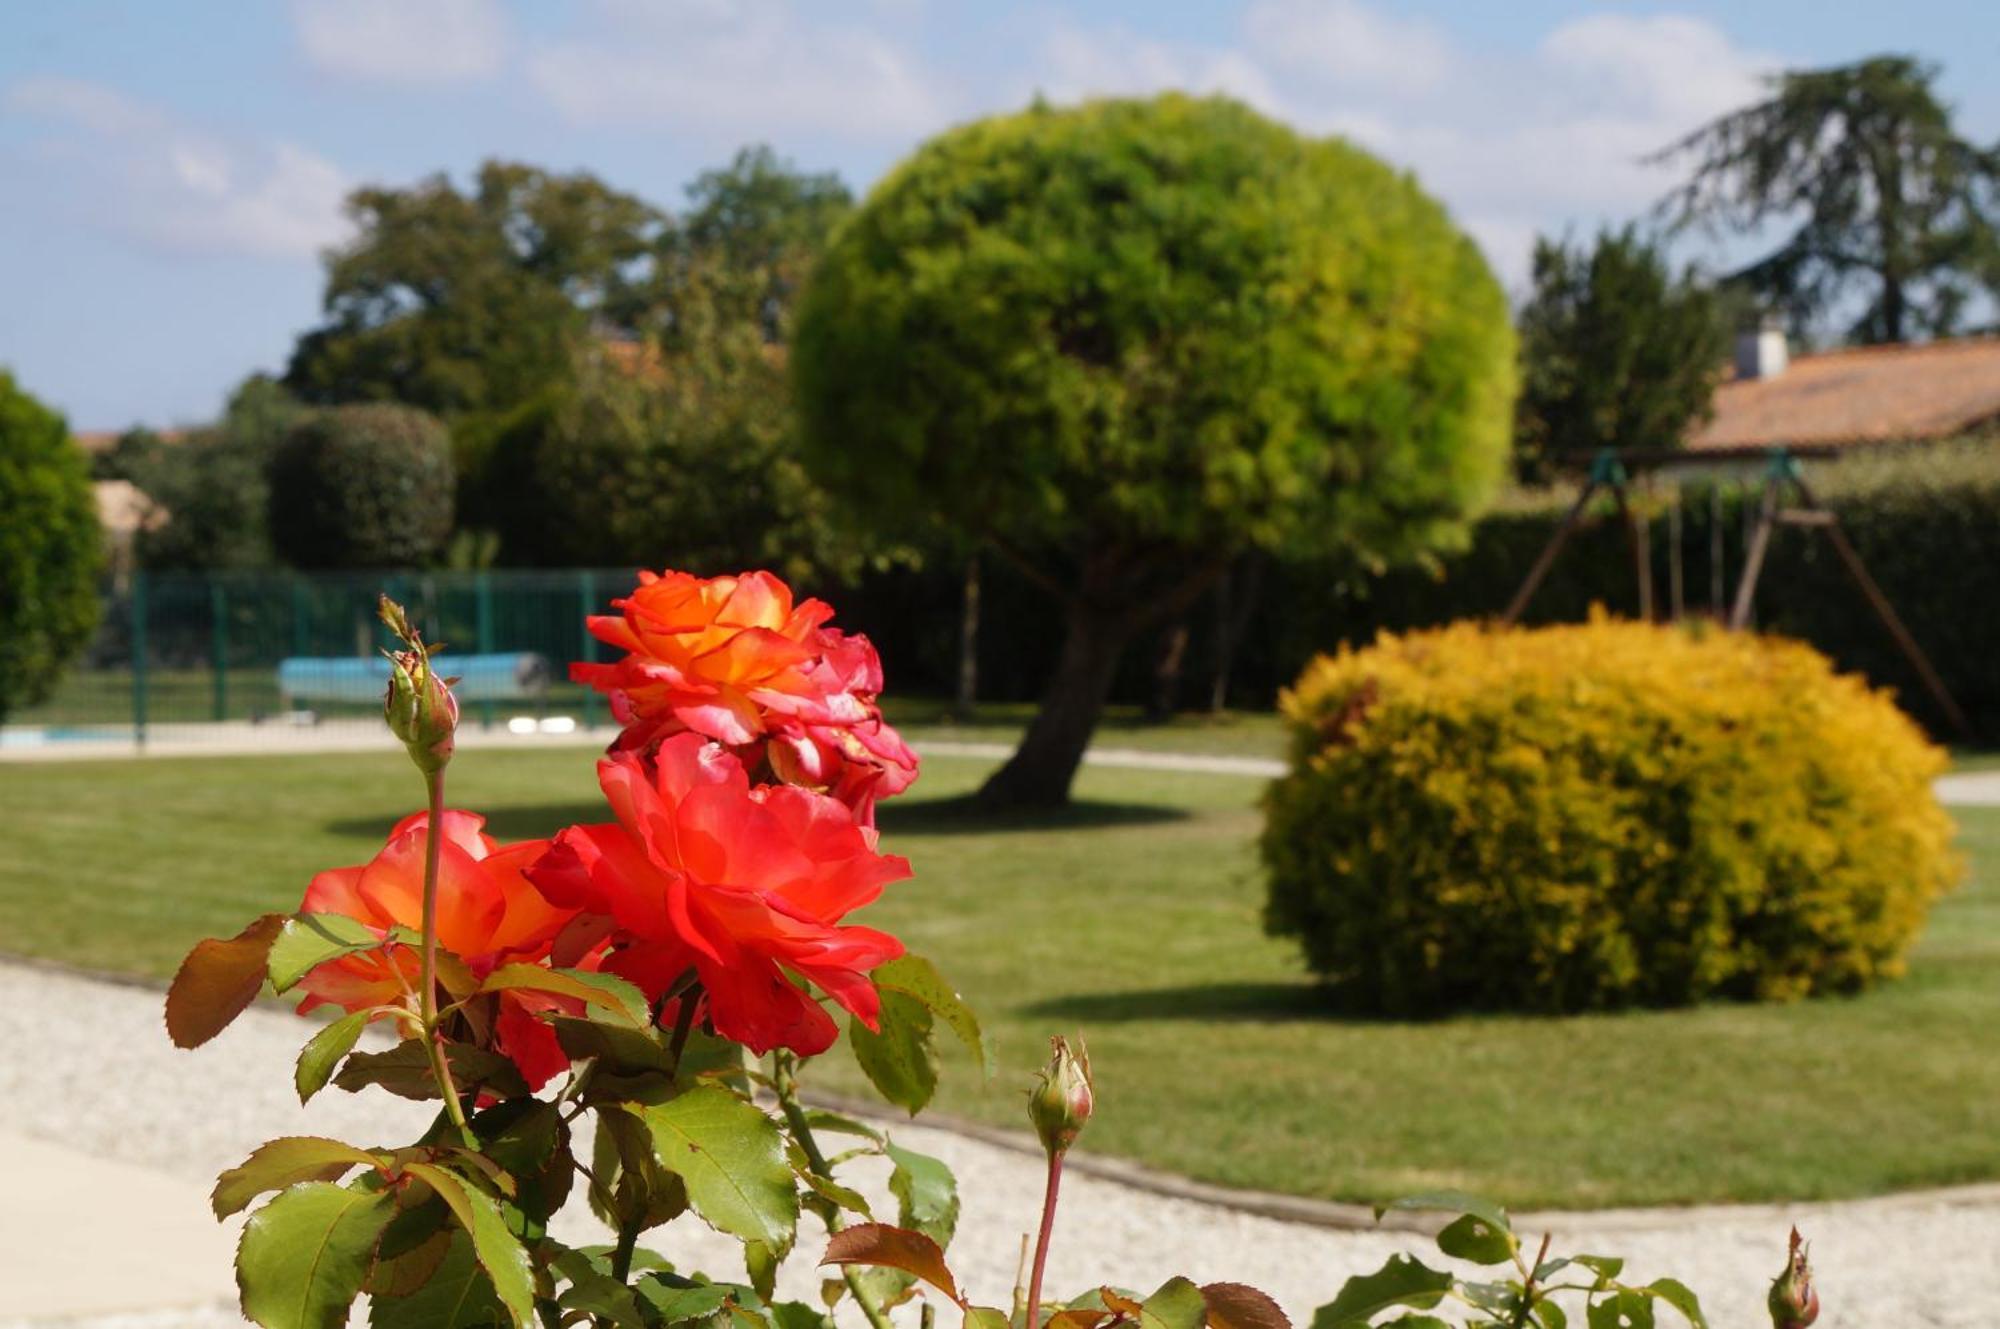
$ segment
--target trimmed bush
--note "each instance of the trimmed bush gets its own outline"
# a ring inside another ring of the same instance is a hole
[[[1268,929],[1300,940],[1309,963],[1346,1007],[1399,1016],[1466,1008],[1558,1011],[1687,1003],[1711,997],[1778,999],[1853,990],[1896,973],[1931,904],[1960,878],[1950,823],[1929,788],[1946,759],[1890,701],[1801,643],[1701,627],[1680,629],[1608,620],[1599,612],[1587,624],[1509,631],[1462,623],[1316,659],[1281,701],[1292,730],[1292,771],[1268,793],[1262,851],[1269,874]]]
[[[270,514],[273,543],[286,562],[307,569],[393,568],[424,565],[434,559],[453,527],[455,481],[450,439],[443,425],[425,411],[393,405],[353,405],[319,411],[294,428],[273,455],[270,479]]]
[[[11,711],[44,700],[73,656],[84,647],[97,624],[100,611],[96,582],[104,552],[87,459],[71,438],[65,420],[16,386],[12,374],[0,369],[0,721]]]

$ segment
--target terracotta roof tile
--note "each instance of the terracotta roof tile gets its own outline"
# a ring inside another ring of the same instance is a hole
[[[1782,373],[1772,378],[1728,381],[1717,390],[1713,419],[1689,438],[1692,450],[1719,450],[1773,445],[1908,441],[1947,437],[2000,418],[2000,337],[1942,341],[1924,344],[1853,348],[1799,356]]]

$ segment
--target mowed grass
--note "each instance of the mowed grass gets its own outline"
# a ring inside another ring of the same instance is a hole
[[[1263,936],[1254,842],[1259,782],[1224,776],[1086,769],[1070,813],[992,822],[953,801],[977,785],[985,764],[935,758],[913,793],[883,808],[884,847],[911,856],[918,874],[861,915],[934,958],[982,1012],[1001,1052],[1002,1074],[983,1085],[967,1059],[948,1049],[942,1109],[1006,1126],[1022,1124],[1023,1089],[1054,1031],[1085,1033],[1098,1071],[1101,1107],[1085,1146],[1211,1181],[1362,1202],[1455,1185],[1534,1207],[1833,1197],[2000,1176],[2000,809],[1960,811],[1975,879],[1936,912],[1908,979],[1861,998],[1565,1019],[1465,1018],[1426,1023],[1348,1021],[1324,1015],[1289,946]],[[0,765],[0,950],[161,978],[199,936],[231,932],[257,911],[294,907],[313,870],[363,860],[418,796],[414,774],[389,754]],[[465,753],[452,769],[454,804],[482,809],[505,838],[544,834],[571,820],[601,820],[587,749]],[[812,1072],[822,1088],[858,1093],[861,1079],[838,1049]]]

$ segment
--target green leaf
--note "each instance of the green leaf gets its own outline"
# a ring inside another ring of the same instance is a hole
[[[1200,1288],[1186,1277],[1175,1277],[1166,1282],[1142,1303],[1141,1329],[1203,1329],[1207,1312],[1207,1303]]]
[[[281,931],[269,948],[268,971],[274,990],[283,994],[321,964],[348,955],[379,948],[386,940],[360,921],[340,914],[302,913],[284,920]],[[408,937],[407,931],[399,929],[393,934]]]
[[[308,1101],[327,1084],[338,1064],[355,1045],[373,1015],[371,1011],[363,1010],[348,1014],[326,1025],[305,1044],[299,1056],[295,1072],[295,1085],[302,1104]]]
[[[578,1250],[563,1250],[550,1261],[552,1269],[570,1284],[556,1300],[562,1308],[609,1320],[620,1329],[642,1329],[643,1318],[634,1292],[610,1274],[608,1265]]]
[[[1648,1293],[1634,1289],[1622,1289],[1588,1306],[1587,1322],[1591,1329],[1654,1329],[1655,1321],[1652,1298]]]
[[[556,1103],[529,1098],[507,1100],[476,1113],[470,1123],[484,1153],[505,1170],[519,1177],[536,1172],[552,1157],[562,1140],[563,1125],[561,1109]]]
[[[798,1214],[798,1198],[778,1127],[762,1110],[719,1087],[703,1084],[666,1103],[633,1108],[651,1133],[658,1162],[684,1180],[691,1205],[712,1227],[748,1241],[761,1241],[778,1250],[789,1249]]]
[[[535,964],[515,963],[498,968],[486,978],[478,990],[483,993],[517,990],[534,991],[581,1001],[595,1014],[627,1027],[645,1029],[650,1023],[650,1012],[643,994],[630,983],[611,975],[571,970],[553,970]]]
[[[204,1044],[223,1030],[255,999],[264,984],[268,954],[287,918],[280,914],[266,914],[253,921],[232,939],[203,939],[188,953],[176,973],[165,1001],[165,1022],[171,1039],[178,1048],[190,1049]]]
[[[268,1191],[281,1190],[304,1181],[333,1182],[356,1166],[379,1167],[382,1161],[374,1154],[326,1137],[298,1136],[273,1139],[255,1149],[243,1163],[220,1174],[211,1194],[211,1205],[218,1220],[244,1209],[256,1197]]]
[[[1435,1307],[1454,1283],[1450,1274],[1428,1268],[1413,1258],[1398,1253],[1375,1273],[1352,1277],[1345,1282],[1333,1302],[1319,1308],[1314,1316],[1313,1329],[1344,1329],[1348,1326],[1364,1326],[1378,1313],[1401,1305],[1424,1311]]]
[[[1207,1323],[1211,1329],[1291,1329],[1291,1322],[1271,1297],[1259,1290],[1240,1283],[1219,1282],[1201,1286],[1200,1290],[1207,1309]]]
[[[1458,1190],[1442,1190],[1400,1198],[1375,1209],[1377,1220],[1390,1211],[1415,1212],[1442,1212],[1476,1217],[1495,1230],[1512,1234],[1511,1221],[1504,1208],[1480,1196]]]
[[[333,1084],[352,1093],[375,1084],[394,1094],[421,1101],[440,1098],[427,1052],[419,1040],[408,1039],[381,1053],[353,1052],[333,1080]],[[484,1089],[503,1099],[528,1094],[527,1086],[514,1064],[501,1054],[465,1044],[447,1043],[446,1054],[457,1089],[463,1093]]]
[[[1571,1258],[1571,1262],[1592,1270],[1598,1277],[1599,1287],[1616,1278],[1623,1269],[1625,1262],[1622,1257],[1614,1257],[1590,1255],[1578,1255]]]
[[[817,1195],[832,1205],[871,1219],[872,1215],[867,1200],[857,1192],[837,1182],[806,1169],[795,1171],[795,1177]]]
[[[854,1265],[898,1269],[916,1276],[938,1288],[954,1301],[962,1301],[955,1280],[937,1243],[923,1233],[879,1223],[863,1223],[841,1230],[831,1236],[821,1265]]]
[[[768,1299],[774,1296],[777,1271],[780,1260],[779,1254],[766,1244],[760,1241],[744,1242],[743,1250],[746,1272],[752,1286],[761,1298]]]
[[[434,1164],[414,1163],[407,1165],[404,1172],[429,1184],[450,1208],[461,1229],[470,1236],[473,1253],[492,1284],[493,1290],[518,1327],[528,1325],[534,1318],[533,1276],[527,1252],[507,1226],[498,1204],[457,1174]]]
[[[979,1063],[988,1079],[997,1073],[996,1054],[983,1035],[977,1016],[929,960],[913,954],[907,954],[872,970],[871,978],[882,993],[896,992],[921,1004],[953,1030]]]
[[[509,1313],[495,1294],[490,1280],[480,1266],[470,1238],[463,1231],[454,1231],[445,1257],[427,1282],[409,1295],[371,1297],[369,1324],[374,1329],[486,1329],[507,1322]]]
[[[1644,1286],[1642,1290],[1673,1307],[1696,1329],[1707,1329],[1707,1323],[1697,1295],[1683,1283],[1671,1278],[1662,1278]]]
[[[1518,1240],[1511,1231],[1494,1227],[1478,1214],[1464,1213],[1445,1226],[1436,1237],[1437,1246],[1446,1255],[1481,1265],[1499,1265],[1509,1263],[1518,1249]]]
[[[932,1033],[932,1015],[928,1008],[914,999],[896,992],[882,992],[877,1031],[868,1029],[857,1016],[849,1020],[849,1042],[858,1065],[885,1100],[906,1109],[913,1117],[924,1109],[935,1095],[939,1071]]]
[[[1536,1305],[1533,1314],[1534,1323],[1542,1329],[1567,1329],[1567,1315],[1554,1300],[1543,1300]]]
[[[816,1132],[836,1133],[864,1137],[879,1144],[885,1142],[886,1138],[880,1131],[854,1118],[824,1109],[806,1109],[806,1118],[809,1126]]]
[[[368,1270],[377,1238],[395,1213],[394,1199],[388,1192],[358,1190],[312,1180],[288,1188],[252,1215],[245,1225],[238,1249],[237,1270],[242,1314],[265,1329],[332,1329],[343,1324]]]
[[[671,1073],[672,1063],[665,1048],[651,1031],[598,1022],[583,1018],[557,1015],[548,1020],[564,1052],[574,1060],[596,1059],[599,1067],[592,1078],[610,1073],[621,1076],[657,1075],[664,1077]]]
[[[892,1195],[898,1200],[900,1225],[922,1231],[943,1246],[949,1246],[960,1209],[955,1176],[941,1160],[889,1143],[885,1144],[884,1152],[894,1165],[888,1184]]]
[[[966,1306],[964,1310],[963,1323],[964,1329],[1011,1329],[1010,1319],[1006,1312],[995,1308],[975,1306]]]
[[[834,1321],[824,1311],[804,1303],[796,1302],[772,1302],[767,1306],[775,1329],[834,1329]]]
[[[713,1284],[692,1284],[682,1280],[648,1276],[634,1285],[634,1291],[655,1313],[659,1323],[667,1326],[706,1318],[721,1310],[730,1301],[729,1288]]]

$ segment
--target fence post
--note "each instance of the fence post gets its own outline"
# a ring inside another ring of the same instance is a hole
[[[209,583],[212,621],[213,719],[218,723],[226,720],[228,691],[227,676],[227,645],[228,641],[226,589],[212,575]]]
[[[494,648],[494,632],[492,594],[489,574],[483,571],[475,575],[477,648],[480,655],[490,654]],[[481,723],[483,729],[491,729],[495,721],[495,702],[490,698],[481,701]]]
[[[309,655],[308,604],[306,582],[302,574],[294,574],[291,582],[292,596],[292,654],[296,657],[303,658]],[[304,699],[295,695],[290,701],[293,712],[301,712],[307,709]]]
[[[578,584],[581,612],[579,616],[579,661],[592,662],[595,652],[595,640],[588,628],[588,618],[596,606],[594,571],[586,569],[578,573]],[[594,688],[585,686],[581,705],[583,726],[587,729],[596,728],[597,696]]]
[[[131,643],[133,687],[132,704],[134,738],[135,746],[143,752],[147,736],[149,689],[147,673],[147,596],[146,575],[143,570],[135,570],[132,579],[131,606]]]

